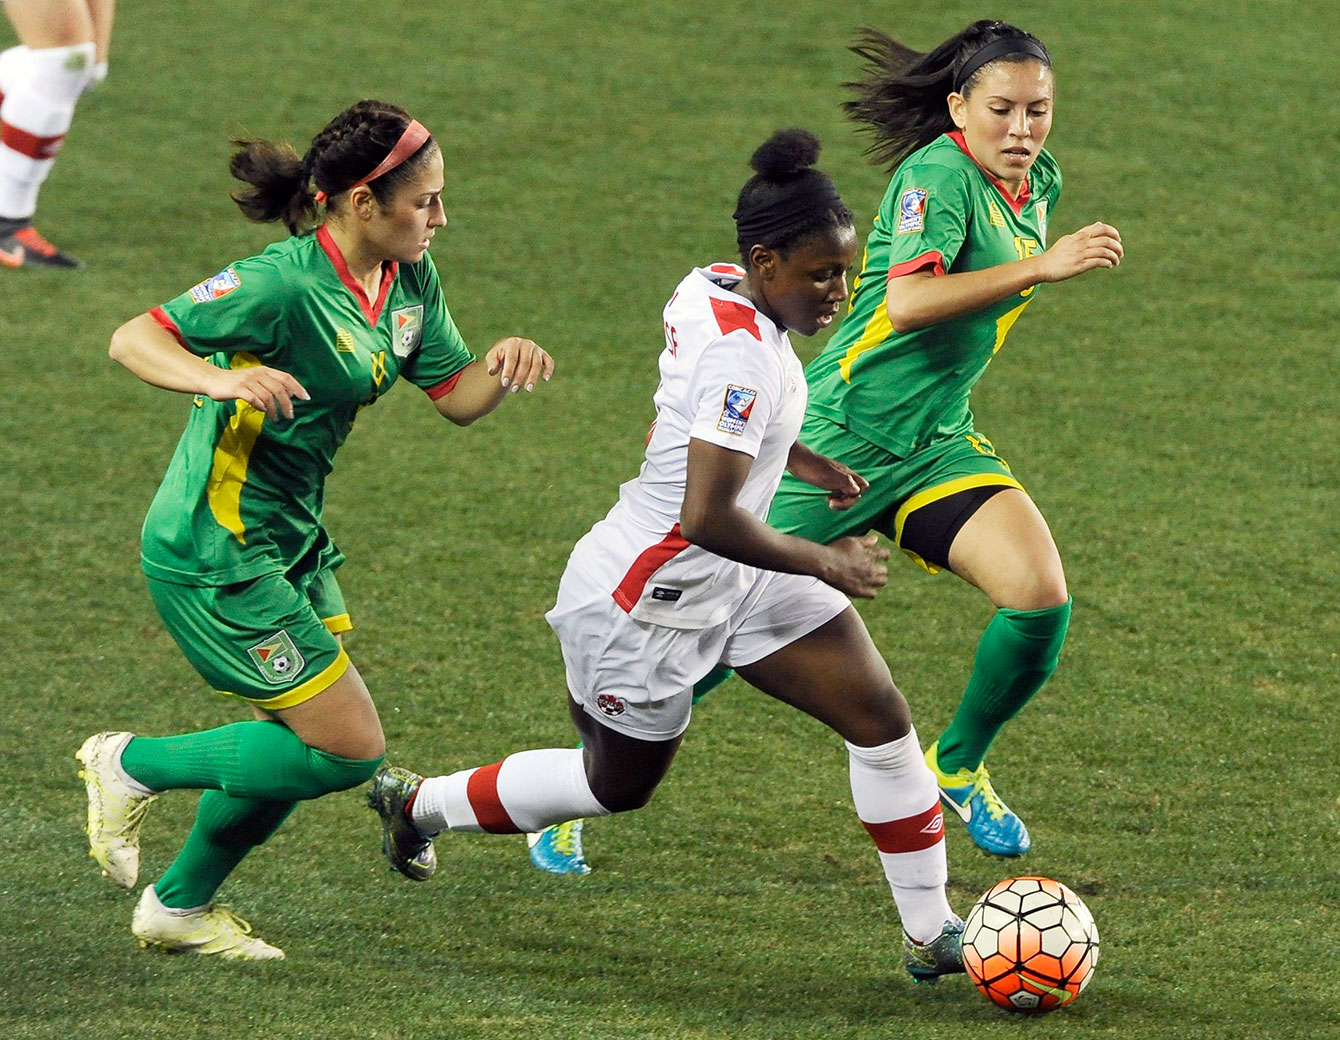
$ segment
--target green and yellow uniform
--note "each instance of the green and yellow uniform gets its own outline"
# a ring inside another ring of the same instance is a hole
[[[879,208],[843,325],[806,371],[810,399],[800,439],[812,449],[845,462],[872,483],[859,504],[847,513],[828,510],[825,493],[787,475],[773,503],[769,522],[785,531],[823,542],[877,528],[899,544],[909,514],[961,490],[1019,485],[987,439],[975,431],[968,395],[1037,291],[1036,286],[980,310],[905,334],[893,331],[885,304],[890,279],[926,269],[941,274],[980,270],[1031,256],[1046,249],[1047,219],[1061,192],[1058,164],[1044,149],[1037,158],[1017,199],[973,161],[960,134],[952,132],[911,154],[896,170]],[[926,560],[907,547],[903,550],[933,571],[945,560]]]
[[[436,399],[450,391],[459,372],[473,360],[446,308],[436,270],[428,256],[413,265],[384,264],[379,296],[372,302],[352,276],[329,233],[322,226],[315,233],[287,239],[229,267],[150,313],[189,350],[223,369],[263,365],[289,373],[309,392],[310,401],[294,400],[294,418],[273,420],[244,401],[217,402],[197,395],[190,418],[143,526],[142,561],[156,604],[179,646],[214,689],[278,708],[292,706],[330,686],[349,664],[334,634],[352,628],[333,571],[344,560],[321,523],[325,479],[360,410],[385,394],[402,375]]]

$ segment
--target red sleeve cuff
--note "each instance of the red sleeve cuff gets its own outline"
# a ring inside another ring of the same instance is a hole
[[[454,389],[464,370],[463,368],[445,380],[431,387],[424,389],[429,398],[435,401],[447,395]]]
[[[173,335],[176,340],[186,349],[187,345],[178,327],[162,308],[158,306],[148,312],[151,318],[161,327]]]
[[[900,277],[930,268],[935,276],[941,276],[945,274],[942,253],[933,250],[925,253],[913,259],[891,267],[888,273],[888,280]]]

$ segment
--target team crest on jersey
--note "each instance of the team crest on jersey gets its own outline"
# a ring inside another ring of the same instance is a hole
[[[737,436],[742,434],[749,419],[752,408],[757,396],[757,390],[728,383],[725,395],[722,412],[717,425],[717,430]]]
[[[903,192],[899,202],[897,230],[898,234],[921,232],[924,228],[924,220],[928,193],[926,189],[918,188],[909,188]]]
[[[190,289],[189,293],[194,303],[201,303],[215,300],[235,290],[240,287],[240,279],[233,268],[229,267],[223,271],[203,281]]]
[[[1048,204],[1046,199],[1039,199],[1035,205],[1036,220],[1039,228],[1040,240],[1045,248],[1047,233]]]
[[[423,328],[423,305],[417,305],[392,311],[393,350],[396,356],[404,359],[420,345]]]
[[[289,682],[299,674],[305,665],[305,660],[286,630],[281,630],[249,649],[248,653],[266,681],[272,684],[281,684]]]
[[[997,204],[994,199],[988,199],[988,215],[990,225],[997,227],[1006,227],[1006,222],[1003,213]]]
[[[337,352],[348,353],[356,353],[355,341],[349,330],[341,326],[337,328],[335,346]]]

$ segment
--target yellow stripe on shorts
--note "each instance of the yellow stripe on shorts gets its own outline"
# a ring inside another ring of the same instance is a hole
[[[323,692],[341,678],[352,664],[346,651],[342,647],[336,659],[316,676],[275,698],[252,698],[227,691],[216,691],[225,696],[234,697],[269,711],[280,710],[296,706]]]
[[[1025,491],[1019,482],[1003,474],[991,473],[981,473],[963,476],[918,492],[907,499],[895,514],[894,543],[908,556],[931,573],[938,573],[941,568],[928,563],[915,553],[902,547],[901,542],[905,522],[909,515],[918,509],[962,491],[980,487],[995,486],[1010,487]]]

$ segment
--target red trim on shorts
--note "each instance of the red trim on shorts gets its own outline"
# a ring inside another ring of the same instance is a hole
[[[942,253],[936,250],[931,250],[913,259],[896,265],[889,269],[887,281],[917,272],[930,267],[934,276],[943,276],[945,272]]]
[[[722,334],[726,335],[741,328],[748,331],[753,337],[761,342],[761,334],[756,320],[757,314],[755,309],[739,302],[709,297],[713,312]]]
[[[464,370],[464,367],[445,380],[431,387],[424,389],[429,398],[435,401],[447,395],[454,389]]]
[[[65,138],[65,133],[48,136],[40,136],[21,129],[11,124],[0,122],[0,143],[9,148],[31,159],[41,161],[52,159],[60,150]]]
[[[497,781],[502,762],[475,769],[467,781],[466,794],[479,826],[488,833],[511,834],[521,833],[503,806],[498,794]]]
[[[647,582],[655,571],[692,544],[682,537],[680,525],[676,523],[668,534],[659,542],[645,550],[637,557],[612,595],[614,600],[626,613],[630,613],[639,600]]]
[[[938,801],[927,810],[913,816],[881,823],[872,823],[861,820],[881,853],[901,853],[921,851],[930,848],[944,840],[944,826],[941,808]]]
[[[369,301],[369,297],[361,284],[351,275],[346,262],[324,223],[317,228],[316,237],[319,244],[330,260],[341,282],[355,297],[369,325],[375,327],[398,271],[398,264],[394,262],[383,262],[381,283],[378,297],[375,306]]]
[[[946,134],[978,167],[986,178],[994,185],[1016,215],[1020,216],[1024,207],[1031,197],[1031,191],[1027,174],[1017,197],[1011,195],[1004,185],[986,170],[971,153],[962,132],[957,130]]]
[[[147,314],[161,327],[172,335],[186,349],[187,344],[179,328],[160,305],[151,309]]]

